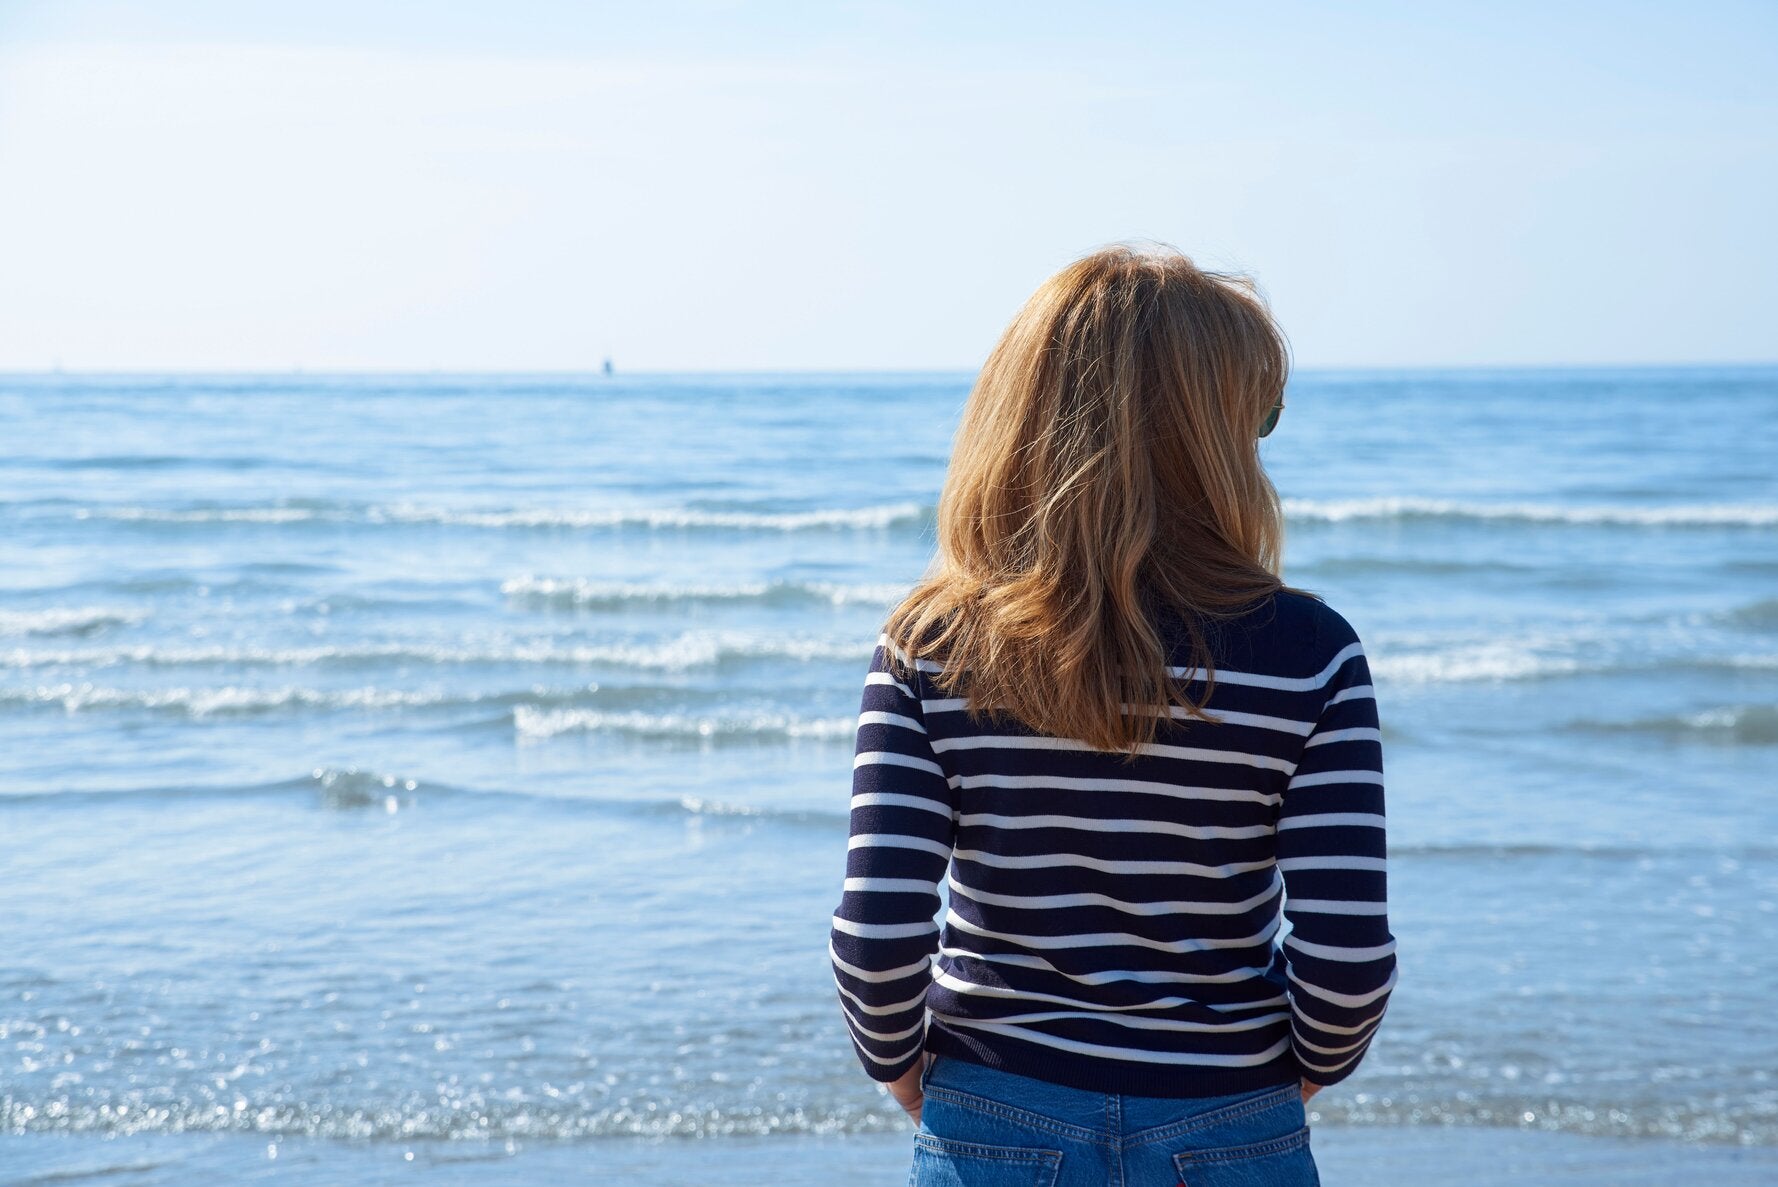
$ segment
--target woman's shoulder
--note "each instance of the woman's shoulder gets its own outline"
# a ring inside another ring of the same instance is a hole
[[[1223,663],[1245,670],[1288,676],[1298,676],[1319,671],[1329,658],[1360,639],[1349,619],[1317,593],[1288,587],[1270,592],[1228,618],[1212,621],[1208,632],[1214,651]]]

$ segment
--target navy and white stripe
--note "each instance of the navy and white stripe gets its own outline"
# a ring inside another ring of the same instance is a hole
[[[938,695],[925,658],[911,681],[890,674],[888,637],[880,637],[864,687],[854,765],[846,875],[828,949],[845,1021],[862,1064],[873,1079],[891,1082],[915,1067],[924,1048],[1087,1090],[1151,1096],[1218,1096],[1306,1078],[1326,1086],[1350,1076],[1369,1047],[1396,981],[1395,941],[1388,927],[1382,757],[1376,700],[1363,645],[1345,619],[1315,598],[1281,592],[1217,632],[1213,724],[1175,714],[1132,766],[1078,741],[969,721],[962,700]],[[1202,670],[1174,667],[1176,679],[1202,681]]]

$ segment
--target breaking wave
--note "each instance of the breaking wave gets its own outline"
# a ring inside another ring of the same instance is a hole
[[[924,525],[933,513],[932,505],[911,501],[854,508],[825,508],[801,511],[769,511],[687,508],[458,508],[415,504],[363,505],[311,500],[267,505],[261,504],[185,507],[122,506],[81,507],[72,512],[75,519],[168,524],[288,524],[314,522],[369,525],[431,525],[493,529],[605,529],[690,530],[707,529],[770,532],[795,532],[815,530],[871,530]]]
[[[136,611],[99,607],[71,607],[33,610],[0,610],[0,636],[85,636],[98,633],[109,627],[134,625],[144,620],[146,615]]]
[[[0,1098],[0,1133],[83,1134],[111,1137],[175,1133],[224,1133],[366,1141],[649,1138],[687,1138],[902,1132],[907,1118],[891,1105],[857,1106],[814,1098],[761,1104],[732,1091],[703,1094],[631,1083],[609,1086],[595,1079],[585,1090],[569,1093],[542,1083],[486,1092],[472,1086],[441,1082],[435,1097],[368,1108],[362,1101],[331,1099],[322,1088],[214,1092],[181,1083],[150,1098],[145,1091],[79,1087],[28,1098],[13,1093]],[[1662,1138],[1701,1144],[1745,1147],[1778,1145],[1778,1112],[1768,1091],[1749,1098],[1684,1100],[1578,1099],[1558,1091],[1495,1089],[1482,1093],[1441,1082],[1420,1087],[1361,1091],[1313,1103],[1315,1123],[1417,1126],[1483,1126],[1624,1138]]]
[[[0,669],[32,669],[62,667],[101,668],[130,664],[151,668],[222,666],[245,668],[312,667],[347,668],[402,663],[445,666],[496,665],[568,666],[597,664],[640,669],[678,670],[719,666],[729,662],[769,660],[804,662],[866,660],[873,654],[874,640],[842,640],[727,631],[692,631],[661,641],[575,644],[550,641],[497,643],[485,646],[414,643],[317,645],[288,647],[243,645],[138,645],[119,647],[0,651]]]
[[[1610,734],[1644,734],[1682,741],[1690,740],[1731,745],[1778,745],[1778,704],[1750,704],[1718,707],[1691,712],[1661,715],[1625,721],[1577,720],[1563,727],[1571,731]]]
[[[752,603],[775,606],[806,604],[851,605],[888,605],[908,593],[908,586],[889,584],[844,584],[785,580],[717,585],[684,585],[592,582],[584,579],[549,578],[528,575],[508,580],[501,585],[502,593],[516,600],[542,607],[584,609],[615,609],[629,606]]]
[[[1549,502],[1490,503],[1402,496],[1333,500],[1284,499],[1286,515],[1299,520],[1333,522],[1372,520],[1449,520],[1510,521],[1558,525],[1614,525],[1644,527],[1778,527],[1778,504],[1702,504],[1651,506],[1613,505],[1573,505]]]
[[[569,732],[614,733],[647,737],[710,740],[744,740],[768,738],[852,739],[858,725],[856,717],[814,718],[778,713],[725,716],[702,716],[676,713],[658,714],[633,711],[616,712],[586,708],[545,709],[522,704],[514,709],[514,726],[521,737],[546,738]]]

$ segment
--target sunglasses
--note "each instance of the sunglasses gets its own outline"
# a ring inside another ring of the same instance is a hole
[[[1284,407],[1284,403],[1281,399],[1280,402],[1273,406],[1259,428],[1258,436],[1264,438],[1272,432],[1278,422],[1281,413]]]

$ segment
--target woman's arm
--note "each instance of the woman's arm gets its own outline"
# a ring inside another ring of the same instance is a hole
[[[830,934],[830,956],[843,1015],[863,1068],[872,1079],[893,1086],[912,1075],[916,1092],[924,1038],[926,991],[931,979],[930,960],[938,945],[939,882],[946,876],[955,839],[956,797],[932,749],[915,685],[889,671],[889,641],[880,637],[863,689],[853,771],[846,876]]]
[[[1397,979],[1395,944],[1387,919],[1386,840],[1381,740],[1376,699],[1363,645],[1342,619],[1343,630],[1334,640],[1339,647],[1323,671],[1326,699],[1283,797],[1278,825],[1278,864],[1287,886],[1284,913],[1292,927],[1283,944],[1289,967],[1293,1047],[1310,1085],[1332,1086],[1355,1072],[1380,1022]]]

